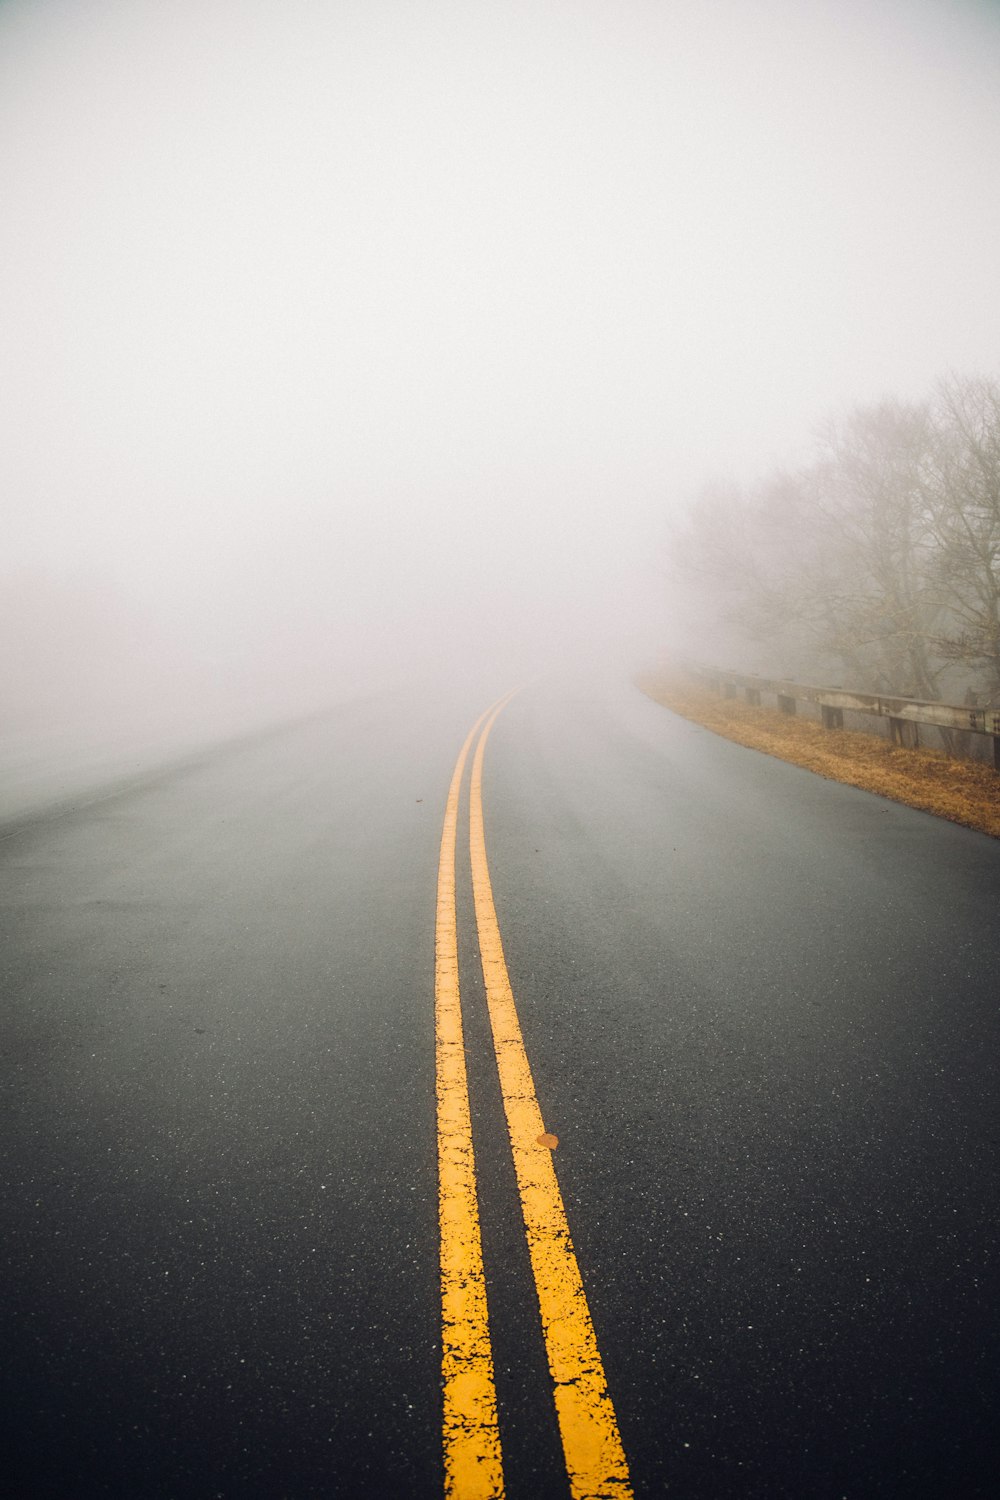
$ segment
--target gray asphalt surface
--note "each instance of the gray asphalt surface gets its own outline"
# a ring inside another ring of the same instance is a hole
[[[561,1139],[555,1161],[638,1496],[993,1496],[1000,1452],[994,1418],[1000,1363],[1000,1272],[997,1265],[1000,844],[715,739],[623,686],[537,683],[500,716],[486,755],[486,833],[501,932],[546,1124]],[[5,1470],[22,1496],[431,1496],[441,1493],[432,946],[437,853],[447,783],[461,739],[497,683],[476,699],[378,698],[204,756],[103,801],[7,830],[0,842],[5,1127],[3,1133]],[[567,1496],[479,981],[467,865],[460,842],[459,928],[480,1191],[509,1497]]]

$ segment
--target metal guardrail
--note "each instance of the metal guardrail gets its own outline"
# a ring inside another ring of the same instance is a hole
[[[704,667],[688,666],[690,673],[721,696],[733,698],[742,691],[747,702],[759,705],[763,694],[775,696],[779,710],[794,715],[798,700],[819,704],[823,726],[830,730],[842,729],[844,710],[888,719],[892,742],[914,749],[919,743],[918,725],[924,724],[942,729],[987,735],[992,738],[994,767],[1000,771],[1000,709],[956,705],[807,685],[788,679],[774,679]]]

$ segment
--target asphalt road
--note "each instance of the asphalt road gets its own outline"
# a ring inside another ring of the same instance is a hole
[[[999,1471],[1000,1273],[999,1258],[1000,844],[732,745],[674,716],[627,686],[537,682],[504,708],[487,746],[483,793],[490,872],[511,982],[569,1223],[636,1496],[692,1497],[993,1496]],[[443,1488],[434,1001],[435,882],[446,795],[454,759],[485,697],[378,697],[209,753],[110,797],[0,831],[0,985],[3,997],[3,1471],[17,1496],[233,1497],[438,1496]],[[484,1000],[462,823],[456,909],[483,1242],[507,1496],[535,1500],[569,1495]]]

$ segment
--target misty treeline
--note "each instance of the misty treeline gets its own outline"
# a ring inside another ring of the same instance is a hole
[[[675,585],[685,594],[699,651],[728,650],[728,659],[713,664],[733,667],[735,652],[747,669],[875,692],[1000,707],[1000,384],[992,378],[950,377],[939,384],[930,400],[914,404],[889,399],[856,408],[821,429],[810,461],[800,469],[774,472],[750,490],[718,483],[704,489],[671,539],[669,551]]]

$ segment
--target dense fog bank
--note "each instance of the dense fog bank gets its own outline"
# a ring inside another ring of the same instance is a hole
[[[463,682],[486,698],[555,665],[651,659],[677,641],[761,668],[841,660],[847,636],[824,644],[772,574],[779,555],[812,577],[844,553],[834,506],[821,546],[804,522],[809,502],[777,488],[749,511],[787,540],[770,548],[744,506],[717,495],[708,529],[783,602],[785,625],[765,638],[721,577],[692,553],[671,577],[662,538],[707,476],[809,468],[801,449],[826,412],[872,407],[886,390],[909,412],[941,370],[992,370],[1000,347],[1000,200],[995,187],[1000,148],[1000,11],[972,0],[670,0],[512,0],[512,4],[387,0],[7,0],[0,8],[0,421],[0,496],[0,758],[43,756],[45,744],[119,757],[139,739],[155,750],[407,683]],[[895,646],[857,643],[864,672],[901,673],[902,625]],[[932,676],[953,629],[954,604],[937,611]],[[944,692],[954,660],[933,681]]]

